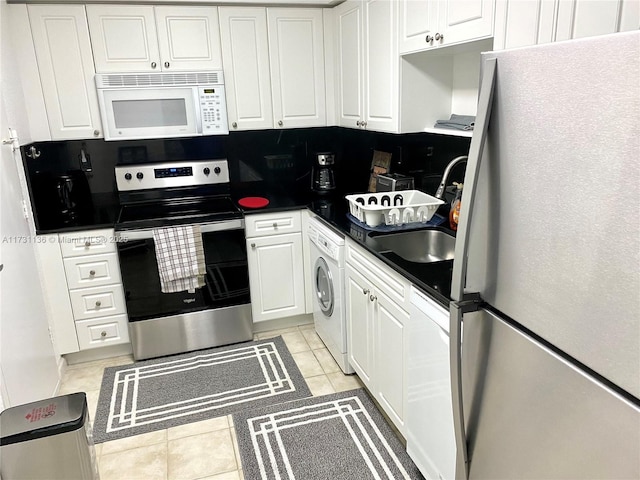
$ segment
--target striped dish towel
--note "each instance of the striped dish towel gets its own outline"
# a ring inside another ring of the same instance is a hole
[[[153,235],[155,246],[156,257],[162,293],[172,293],[186,291],[193,293],[195,289],[205,286],[204,280],[206,269],[201,231],[198,225],[183,226],[153,229]]]

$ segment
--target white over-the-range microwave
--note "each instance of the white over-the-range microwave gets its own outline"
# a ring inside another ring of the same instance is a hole
[[[99,74],[95,77],[105,140],[123,140],[198,136],[228,134],[228,125],[223,76],[223,71],[210,71],[206,72]]]

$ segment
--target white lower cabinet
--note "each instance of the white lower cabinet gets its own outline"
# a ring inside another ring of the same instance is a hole
[[[278,213],[254,214],[246,216],[247,252],[253,321],[257,322],[299,315],[306,313],[305,292],[305,273],[304,269],[300,211],[290,211]]]
[[[42,269],[43,281],[46,298],[51,317],[52,334],[56,350],[61,355],[99,347],[129,342],[128,327],[125,300],[115,243],[108,240],[114,237],[112,229],[105,229],[64,234],[42,236],[42,241],[38,243],[38,252]]]
[[[406,406],[406,354],[408,315],[408,295],[410,284],[371,255],[347,241],[347,262],[345,270],[346,284],[346,311],[348,330],[350,363],[364,384],[373,395],[400,432],[404,434]]]

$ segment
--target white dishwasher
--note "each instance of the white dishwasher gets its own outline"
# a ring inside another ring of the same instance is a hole
[[[410,296],[411,300],[407,365],[408,369],[407,379],[408,393],[406,423],[407,452],[426,478],[452,480],[455,476],[456,447],[455,443],[450,381],[449,346],[449,312],[419,290],[412,286]]]

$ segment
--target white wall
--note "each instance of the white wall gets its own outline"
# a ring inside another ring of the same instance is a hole
[[[60,379],[58,365],[60,358],[55,354],[48,327],[47,314],[42,291],[34,247],[33,224],[26,219],[23,213],[24,190],[24,177],[18,141],[0,145],[0,262],[3,266],[0,276],[0,374],[2,405],[8,407],[50,397],[56,393]],[[9,140],[12,131],[28,131],[28,121],[25,114],[24,99],[15,56],[9,31],[6,0],[0,0],[0,132],[0,140]]]

